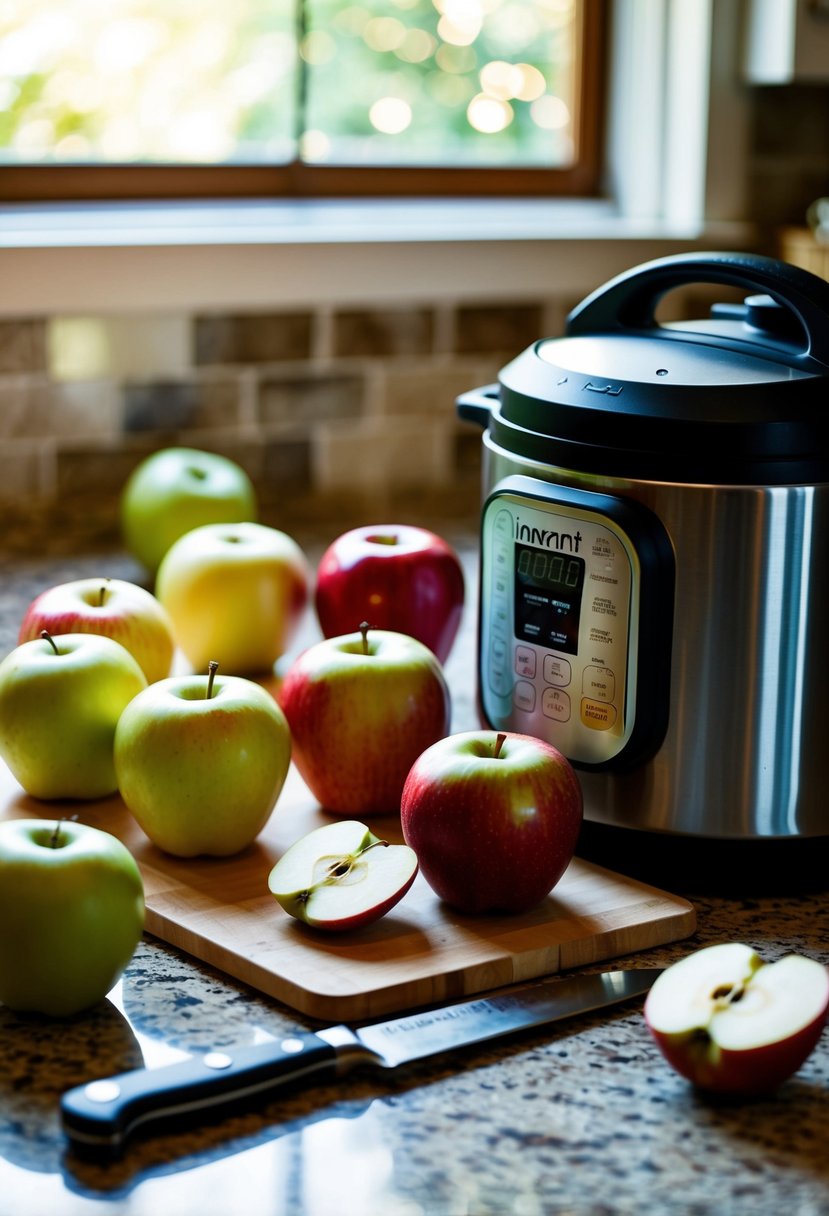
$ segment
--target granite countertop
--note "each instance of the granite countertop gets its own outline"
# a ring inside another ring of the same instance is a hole
[[[0,1011],[0,1216],[76,1216],[116,1212],[137,1216],[381,1216],[545,1216],[549,1214],[698,1213],[811,1216],[829,1212],[829,1033],[802,1069],[771,1098],[739,1102],[702,1096],[669,1070],[649,1037],[639,1002],[565,1022],[496,1046],[477,1047],[385,1075],[365,1072],[306,1092],[296,1091],[210,1124],[138,1139],[119,1160],[85,1161],[68,1152],[58,1122],[58,1095],[71,1085],[142,1064],[161,1064],[182,1051],[200,1052],[316,1024],[146,935],[116,991],[91,1013],[61,1023]],[[619,967],[664,965],[703,945],[725,940],[744,940],[770,959],[795,950],[829,963],[825,869],[801,881],[782,849],[787,880],[776,884],[736,856],[727,866],[663,868],[661,886],[690,898],[697,910],[698,931],[687,940],[618,960]],[[12,648],[23,609],[36,592],[54,583],[96,572],[140,581],[140,570],[120,554],[8,562],[0,586],[0,655]],[[446,665],[455,705],[454,729],[473,725],[474,592],[470,597],[463,641]],[[634,843],[626,852],[612,842],[618,868],[633,872],[646,853]],[[455,538],[474,579],[474,547]]]

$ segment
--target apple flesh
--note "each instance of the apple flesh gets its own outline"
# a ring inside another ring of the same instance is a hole
[[[462,911],[476,913],[491,911],[519,913],[537,906],[559,882],[574,854],[582,822],[582,791],[576,775],[568,760],[549,744],[530,736],[473,730],[449,736],[428,747],[416,760],[405,782],[401,800],[401,823],[405,841],[415,849],[424,878],[441,899]]]
[[[766,964],[751,947],[740,943],[722,943],[699,950],[676,963],[659,976],[648,995],[644,1011],[647,1025],[662,1053],[675,1070],[702,1090],[749,1096],[772,1092],[801,1067],[816,1045],[829,1015],[829,970],[812,959],[792,954]]]
[[[109,637],[122,645],[134,656],[149,683],[170,675],[174,652],[172,624],[166,611],[149,591],[128,581],[106,578],[86,578],[54,586],[38,595],[28,607],[21,624],[18,641],[22,643],[40,637],[44,629],[53,635],[73,633],[92,633]]]
[[[323,635],[328,638],[352,632],[362,620],[369,620],[373,627],[405,633],[426,644],[444,664],[458,632],[464,604],[464,574],[457,552],[441,537],[426,529],[406,524],[358,527],[341,535],[329,546],[318,565],[315,604]]]
[[[291,845],[272,869],[269,878],[269,889],[282,908],[291,916],[317,929],[334,932],[354,929],[378,920],[401,900],[414,882],[418,869],[417,855],[408,846],[391,844],[377,837],[363,824],[353,820],[342,820],[311,831]]]
[[[144,893],[140,871],[130,852],[117,838],[99,829],[76,822],[35,819],[10,819],[0,823],[0,1001],[14,1010],[40,1013],[55,1017],[69,1017],[97,1003],[112,989],[131,959],[142,934],[144,922]]]

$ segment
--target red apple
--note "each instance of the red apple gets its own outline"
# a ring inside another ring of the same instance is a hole
[[[363,627],[360,632],[318,642],[298,657],[288,671],[278,697],[290,725],[295,765],[313,794],[328,811],[351,816],[397,812],[406,775],[418,754],[448,732],[451,712],[449,691],[438,660],[426,646],[405,634]]]
[[[354,820],[342,820],[313,830],[290,846],[272,869],[269,878],[269,889],[284,910],[290,915],[316,928],[336,932],[357,928],[377,920],[395,906],[410,888],[417,874],[418,864],[414,851],[406,845],[392,844],[375,836],[365,825]]]
[[[811,959],[791,954],[773,963],[765,963],[751,947],[738,943],[723,943],[698,950],[662,972],[649,992],[644,1009],[646,1022],[659,1048],[673,1068],[700,1089],[743,1095],[758,1095],[775,1089],[802,1066],[816,1045],[829,1015],[829,969]]]
[[[574,853],[582,821],[582,791],[575,773],[567,759],[549,744],[529,736],[480,730],[451,735],[428,748],[416,761],[407,778],[401,799],[401,822],[405,841],[415,850],[425,879],[443,901],[465,912],[503,911],[519,913],[538,905],[562,877]]]
[[[19,643],[39,638],[44,630],[53,636],[72,633],[91,633],[112,638],[132,653],[150,684],[169,675],[174,655],[172,624],[166,611],[151,593],[138,585],[118,579],[90,577],[57,585],[37,595],[25,613],[19,635]]]
[[[317,571],[316,609],[324,637],[340,636],[355,629],[361,620],[368,620],[373,627],[406,633],[427,645],[443,664],[450,652],[460,624],[464,600],[464,577],[459,557],[446,541],[428,530],[410,525],[364,526],[344,533],[328,547],[322,558]]]

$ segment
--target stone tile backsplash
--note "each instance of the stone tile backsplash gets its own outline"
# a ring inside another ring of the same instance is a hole
[[[244,465],[257,486],[264,521],[293,530],[330,519],[333,529],[416,510],[419,516],[476,518],[479,500],[480,432],[455,417],[456,395],[496,379],[500,367],[546,331],[553,336],[573,301],[551,299],[490,307],[480,303],[415,303],[393,307],[320,307],[301,311],[55,317],[44,320],[23,317],[0,322],[0,551],[20,553],[118,543],[118,501],[123,483],[139,461],[157,448],[179,444],[220,452]]]

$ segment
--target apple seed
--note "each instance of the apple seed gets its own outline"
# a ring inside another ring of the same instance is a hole
[[[745,994],[745,989],[744,985],[738,984],[725,984],[719,986],[712,991],[711,997],[717,1004],[718,1008],[726,1008],[731,1005],[740,1001]]]

